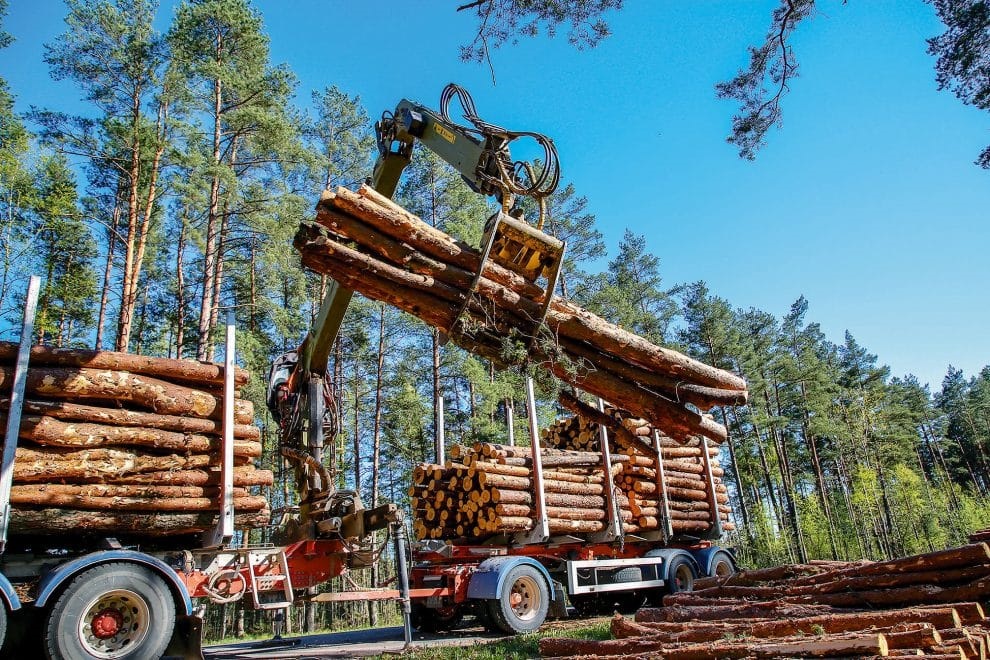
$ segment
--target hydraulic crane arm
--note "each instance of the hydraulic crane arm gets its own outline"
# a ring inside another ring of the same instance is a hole
[[[377,192],[390,198],[394,195],[403,171],[410,163],[416,142],[435,153],[459,172],[469,186],[481,194],[493,196],[502,204],[503,211],[508,212],[518,195],[542,198],[555,190],[559,181],[559,168],[556,151],[551,140],[542,134],[507,130],[478,118],[472,97],[461,87],[451,83],[442,92],[439,113],[414,101],[402,99],[393,112],[386,112],[375,126],[379,153],[370,183]],[[299,365],[303,372],[313,371],[324,372],[352,293],[333,281],[313,327],[303,346]],[[543,168],[537,177],[527,163],[513,161],[509,149],[510,142],[523,137],[533,138],[544,150]],[[470,127],[456,123],[449,115],[450,101],[458,99]],[[542,229],[542,216],[536,228]]]
[[[442,92],[439,113],[404,98],[392,112],[385,112],[375,126],[379,153],[369,185],[386,197],[393,197],[403,171],[410,164],[416,142],[435,153],[458,171],[470,187],[481,194],[493,196],[501,203],[502,211],[490,218],[483,247],[483,261],[490,257],[533,281],[545,274],[549,291],[553,292],[563,255],[563,243],[541,232],[544,212],[543,199],[554,191],[559,181],[559,166],[553,141],[538,133],[509,131],[479,118],[471,97],[465,89],[451,83]],[[273,366],[269,379],[268,404],[275,418],[282,424],[284,436],[299,436],[299,445],[318,461],[322,461],[325,405],[328,399],[323,386],[331,350],[338,335],[353,292],[332,280],[315,321],[299,350],[281,357]],[[543,147],[544,157],[538,174],[529,163],[512,161],[508,145],[519,138],[531,138]],[[540,217],[535,229],[521,219],[521,211],[513,208],[517,196],[529,196],[540,202]],[[468,125],[459,124],[450,117],[450,103],[457,98]],[[329,489],[318,476],[309,475],[309,489],[318,492]],[[291,413],[292,419],[281,419]]]

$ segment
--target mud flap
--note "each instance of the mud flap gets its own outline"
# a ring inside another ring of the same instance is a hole
[[[547,617],[549,619],[563,619],[568,617],[565,596],[566,588],[559,582],[553,579],[553,596],[550,602]]]
[[[201,617],[194,615],[177,616],[171,641],[166,649],[163,660],[204,660],[202,649],[202,643],[203,621]]]

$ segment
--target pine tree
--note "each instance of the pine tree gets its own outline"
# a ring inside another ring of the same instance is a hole
[[[173,54],[173,67],[183,87],[182,93],[190,111],[207,117],[205,153],[190,172],[190,177],[202,181],[209,191],[202,214],[205,221],[202,244],[203,258],[201,296],[197,327],[197,358],[207,360],[213,353],[212,335],[221,303],[225,257],[232,248],[230,241],[235,222],[267,196],[262,188],[250,190],[245,183],[253,173],[299,154],[297,128],[288,115],[287,104],[294,85],[294,76],[284,67],[272,67],[269,62],[268,38],[264,34],[260,15],[244,0],[191,0],[181,4],[167,38]]]
[[[92,304],[96,294],[95,273],[90,263],[95,256],[95,243],[80,214],[75,180],[64,157],[54,155],[43,158],[37,181],[38,199],[35,206],[37,221],[36,232],[39,238],[39,266],[44,274],[44,282],[39,298],[37,329],[40,340],[49,341],[60,347],[70,345],[78,334],[89,329],[93,321]]]
[[[607,270],[598,276],[594,292],[589,295],[588,306],[605,318],[655,343],[664,343],[667,339],[668,329],[677,312],[677,306],[669,292],[663,289],[659,268],[659,259],[646,251],[646,238],[627,229],[619,247],[619,253],[609,262]]]
[[[369,161],[374,150],[375,143],[368,116],[358,96],[351,97],[332,84],[320,92],[313,92],[312,99],[316,116],[307,122],[305,132],[318,159],[324,188],[332,189],[336,186],[353,187],[362,182],[370,170]]]
[[[0,78],[0,318],[21,314],[21,310],[12,293],[23,288],[22,280],[30,274],[27,269],[34,243],[30,223],[30,209],[37,203],[33,177],[28,164],[31,157],[30,135],[21,119],[14,111],[14,97],[8,90],[6,81]],[[0,19],[4,8],[0,6]]]
[[[166,56],[161,38],[152,26],[157,4],[150,0],[69,0],[66,19],[67,31],[46,48],[45,58],[54,78],[72,80],[83,90],[85,99],[99,110],[98,120],[48,111],[35,113],[35,119],[43,125],[46,138],[64,152],[112,163],[126,190],[126,212],[122,220],[123,263],[120,281],[120,303],[115,345],[117,350],[126,351],[130,341],[138,299],[138,289],[148,241],[152,233],[163,157],[169,138],[168,112],[172,102],[165,80]]]

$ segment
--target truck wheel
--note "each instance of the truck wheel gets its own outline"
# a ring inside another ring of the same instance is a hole
[[[543,576],[535,567],[523,564],[515,567],[508,572],[501,597],[488,601],[490,616],[497,627],[506,633],[513,634],[532,632],[538,629],[545,620],[549,607],[550,595],[549,588]]]
[[[496,633],[501,632],[492,619],[489,609],[487,600],[476,600],[471,602],[473,603],[473,612],[478,620],[479,625],[483,626],[486,631]]]
[[[169,643],[175,623],[175,604],[168,587],[160,576],[146,567],[128,563],[110,563],[91,568],[76,576],[48,612],[45,628],[47,656],[54,660],[73,660],[91,658],[119,660],[143,660],[160,657]]]
[[[695,571],[690,559],[683,555],[675,555],[670,561],[667,571],[667,592],[671,594],[692,591],[695,577]]]
[[[717,552],[711,564],[710,577],[726,578],[736,572],[736,567],[730,556],[724,552]]]

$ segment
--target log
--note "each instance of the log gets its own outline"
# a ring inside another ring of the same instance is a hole
[[[82,510],[135,512],[140,511],[167,512],[212,511],[220,509],[218,497],[207,498],[181,497],[139,497],[125,496],[105,497],[67,494],[37,489],[32,492],[25,491],[23,486],[12,488],[11,505],[16,508],[31,507],[46,507]],[[258,511],[267,508],[267,498],[260,496],[245,496],[233,499],[235,511]]]
[[[712,621],[759,618],[801,618],[823,614],[833,610],[827,605],[798,605],[775,602],[752,602],[739,605],[720,605],[699,607],[676,605],[659,608],[642,608],[636,614],[636,622],[679,622]]]
[[[959,615],[951,606],[939,608],[907,608],[890,610],[817,615],[804,618],[772,621],[764,621],[750,625],[743,624],[751,635],[758,637],[769,637],[800,633],[808,634],[837,633],[874,628],[888,627],[907,622],[928,622],[940,629],[961,626]],[[636,623],[647,624],[658,616],[653,609],[642,609],[635,614]],[[665,605],[672,596],[667,596],[664,600]]]
[[[131,534],[160,536],[179,535],[202,532],[216,525],[217,514],[204,512],[191,514],[177,513],[147,513],[77,511],[61,509],[43,509],[37,510],[11,509],[10,526],[13,534],[63,535],[68,528],[79,534],[110,532],[117,534]],[[261,511],[235,515],[234,526],[239,529],[253,528],[267,525],[271,512],[265,509]]]
[[[984,542],[954,548],[864,565],[857,565],[840,571],[796,579],[792,582],[793,586],[800,586],[816,584],[823,581],[831,581],[848,575],[858,577],[873,575],[885,575],[891,573],[905,573],[938,569],[962,568],[990,563],[990,547]]]
[[[129,485],[113,484],[39,484],[28,486],[20,486],[16,485],[12,487],[12,497],[16,494],[21,497],[39,496],[45,494],[53,494],[88,497],[185,498],[216,498],[220,492],[217,486],[156,485],[146,484]],[[243,487],[236,487],[233,492],[235,498],[247,496],[249,491]]]
[[[624,656],[661,657],[665,660],[709,660],[713,658],[730,658],[829,657],[876,655],[885,656],[889,650],[883,634],[864,633],[858,635],[833,639],[809,639],[779,640],[767,643],[721,641],[709,643],[677,646],[657,637],[647,637],[600,641],[545,637],[539,641],[540,652],[545,657],[571,658],[584,656],[595,657],[620,657]]]
[[[87,422],[116,426],[148,427],[168,431],[209,435],[222,435],[222,423],[218,420],[140,412],[117,408],[105,408],[62,401],[28,400],[24,401],[23,412],[27,415],[40,415],[68,421]],[[261,436],[260,428],[251,424],[234,424],[234,438],[260,441]],[[0,410],[6,411],[9,407],[9,399],[0,397]]]
[[[98,449],[69,452],[38,451],[23,447],[17,447],[14,468],[14,482],[54,481],[93,477],[118,481],[118,477],[144,472],[176,470],[201,469],[217,463],[220,457],[205,455],[181,456],[173,454],[161,456],[107,449]]]
[[[57,399],[118,401],[131,403],[152,412],[173,415],[186,415],[207,419],[221,419],[223,407],[221,398],[209,393],[146,376],[119,371],[113,371],[84,368],[74,369],[54,367],[28,368],[26,393],[44,398]],[[236,423],[247,424],[253,422],[253,406],[249,400],[235,399],[234,406]],[[0,389],[7,390],[11,387],[13,371],[10,367],[0,366]]]
[[[218,470],[194,469],[179,469],[175,470],[155,471],[119,476],[114,476],[113,483],[119,485],[145,485],[150,484],[188,486],[218,485],[220,481],[220,474]],[[257,469],[252,465],[234,467],[234,485],[239,487],[258,486],[272,486],[275,479],[271,471]],[[102,482],[104,476],[100,474],[93,474],[61,479],[78,483]]]
[[[213,363],[155,357],[117,352],[59,348],[37,345],[31,347],[29,364],[73,368],[85,368],[119,371],[193,383],[223,384],[223,365]],[[13,364],[17,357],[18,344],[0,340],[0,363]],[[249,372],[235,366],[234,373],[234,384],[241,387],[249,382]]]
[[[21,421],[19,438],[47,446],[75,448],[133,447],[144,449],[193,453],[206,453],[219,451],[220,438],[190,433],[180,433],[145,427],[111,426],[99,424],[66,422],[50,417],[40,417],[26,414]],[[261,457],[261,442],[234,439],[233,448],[236,456]],[[6,416],[0,413],[0,424],[6,425]]]
[[[604,498],[599,495],[579,495],[547,492],[545,496],[546,504],[550,506],[584,508],[599,508],[604,506]],[[492,502],[499,503],[532,504],[532,496],[529,492],[512,490],[496,489],[490,489]]]

